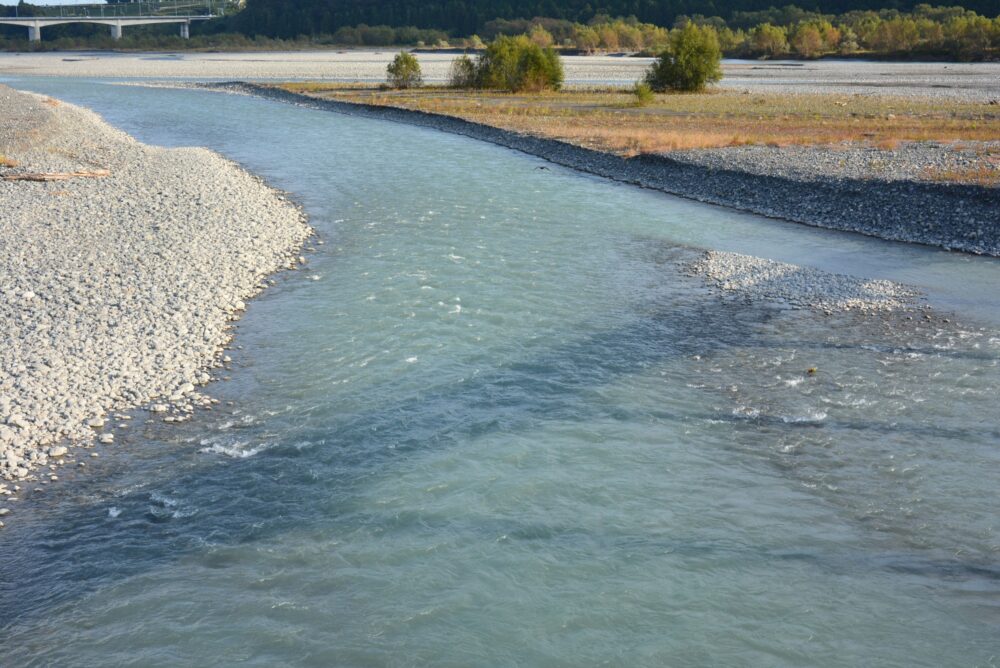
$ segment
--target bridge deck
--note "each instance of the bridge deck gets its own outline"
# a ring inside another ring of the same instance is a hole
[[[181,24],[180,33],[183,38],[189,38],[189,26],[192,21],[208,20],[216,17],[209,15],[192,15],[188,16],[124,16],[120,17],[108,16],[39,17],[0,17],[0,24],[17,25],[28,28],[30,41],[39,41],[41,37],[41,28],[49,26],[77,23],[101,24],[110,26],[112,37],[120,40],[122,33],[122,27],[129,26],[165,24]]]

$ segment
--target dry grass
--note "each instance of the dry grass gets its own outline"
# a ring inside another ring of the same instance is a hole
[[[0,167],[9,168],[14,168],[21,164],[17,161],[0,154]]]
[[[51,98],[45,98],[42,103],[52,107],[57,107],[62,103],[58,100]]]
[[[902,141],[1000,141],[1000,109],[983,104],[901,98],[806,94],[797,95],[751,94],[721,90],[697,94],[659,95],[648,106],[635,107],[633,94],[625,90],[577,90],[530,95],[475,91],[460,91],[437,87],[397,91],[347,84],[298,83],[281,85],[287,90],[349,102],[399,107],[448,115],[507,129],[561,140],[622,155],[749,144],[778,146],[799,145],[828,145],[857,141],[892,150]]]

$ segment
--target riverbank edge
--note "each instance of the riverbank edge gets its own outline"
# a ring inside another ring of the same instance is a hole
[[[246,81],[197,84],[209,89],[237,92],[293,104],[369,118],[393,121],[462,135],[529,154],[571,169],[697,201],[821,228],[852,232],[887,240],[920,244],[979,255],[1000,256],[1000,189],[973,185],[902,180],[849,179],[833,177],[807,180],[728,169],[715,169],[662,154],[643,154],[628,158],[556,140],[518,133],[447,115],[407,109],[325,99]]]
[[[85,466],[85,450],[97,457],[95,446],[115,443],[114,433],[129,429],[132,417],[123,413],[145,408],[153,419],[183,423],[199,408],[208,408],[219,401],[202,394],[202,387],[223,377],[230,361],[226,353],[235,337],[235,327],[251,301],[277,282],[276,275],[298,268],[306,260],[299,254],[316,235],[301,204],[288,193],[268,183],[264,178],[235,161],[207,148],[166,148],[138,141],[90,109],[12,87],[9,91],[25,99],[36,99],[45,103],[50,114],[72,114],[74,123],[93,123],[98,138],[122,143],[108,145],[121,155],[139,153],[148,160],[147,172],[154,172],[153,158],[167,154],[178,156],[190,167],[196,167],[208,157],[213,162],[205,168],[211,170],[220,189],[230,185],[252,189],[254,197],[245,205],[241,218],[252,223],[260,238],[246,242],[257,254],[254,266],[234,266],[231,271],[242,272],[240,285],[224,296],[228,304],[199,319],[185,324],[191,329],[213,330],[210,353],[187,358],[183,369],[171,369],[186,376],[176,387],[169,387],[169,380],[151,375],[133,387],[139,401],[120,394],[93,392],[87,398],[105,408],[88,411],[92,417],[56,438],[40,429],[32,430],[34,415],[30,413],[13,424],[8,416],[0,414],[0,429],[6,429],[4,436],[26,432],[17,442],[0,439],[0,506],[19,501],[21,486],[44,484],[58,480],[54,474],[46,480],[36,474],[47,465],[51,473],[56,467]],[[122,221],[123,226],[130,225],[156,231],[173,219],[190,218],[188,202],[178,201],[174,210]],[[88,179],[63,181],[53,184],[63,201],[71,201],[77,186],[87,185]],[[270,218],[251,207],[262,202],[272,207]],[[113,189],[98,190],[109,203],[119,194]],[[14,174],[24,172],[25,165],[16,164],[7,171]],[[266,238],[268,224],[276,230],[272,238]],[[232,221],[221,218],[209,222],[227,225]],[[211,275],[215,268],[206,266],[203,278]],[[0,508],[0,517],[10,514],[10,508]],[[103,180],[111,183],[117,177],[113,172]],[[86,206],[92,204],[94,194],[83,199]],[[42,145],[55,140],[49,134],[41,141]],[[36,188],[47,188],[50,183],[30,184]],[[133,341],[133,349],[138,351],[143,341]],[[22,152],[29,153],[36,149],[22,147]],[[26,192],[28,198],[40,193]]]

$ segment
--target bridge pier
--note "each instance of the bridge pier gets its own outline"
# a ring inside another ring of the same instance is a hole
[[[111,37],[115,40],[120,40],[122,37],[122,27],[121,23],[110,24],[110,29]]]
[[[29,42],[36,42],[41,40],[41,25],[28,25],[28,36]]]
[[[190,39],[190,22],[180,23],[180,37],[184,39]]]

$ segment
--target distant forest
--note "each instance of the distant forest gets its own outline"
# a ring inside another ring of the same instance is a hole
[[[874,0],[814,0],[823,11],[812,9],[815,5],[754,8],[768,0],[741,0],[737,10],[734,0],[607,0],[596,6],[578,1],[456,0],[421,2],[414,0],[249,0],[241,12],[238,0],[230,0],[227,16],[192,26],[192,39],[181,40],[174,25],[126,29],[124,39],[114,42],[105,26],[74,24],[45,28],[42,42],[27,44],[25,28],[0,25],[0,50],[97,49],[278,49],[405,46],[478,49],[499,35],[527,34],[538,46],[559,48],[568,53],[626,52],[656,55],[668,47],[670,31],[689,21],[712,28],[726,57],[751,58],[815,58],[829,55],[902,59],[941,58],[963,61],[1000,60],[1000,0],[969,0],[968,7],[935,7],[896,0],[900,8],[865,9]],[[48,9],[23,3],[16,9],[22,17]],[[0,6],[0,14],[13,14],[16,8]],[[985,4],[984,15],[971,8]]]
[[[634,17],[640,22],[671,27],[680,16],[721,17],[732,28],[748,28],[757,21],[742,26],[741,15],[773,9],[774,0],[246,0],[246,8],[232,19],[234,28],[245,34],[291,39],[303,35],[333,34],[340,28],[359,25],[410,26],[444,31],[454,36],[468,36],[482,32],[488,23],[496,19],[527,19],[542,17],[585,23],[601,17]],[[912,0],[798,0],[798,8],[824,14],[841,14],[856,10],[911,10],[920,3]],[[963,7],[991,18],[1000,14],[1000,2],[996,0],[963,0]]]

